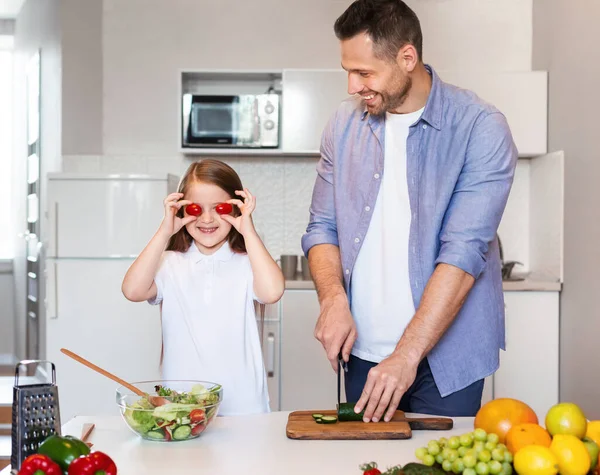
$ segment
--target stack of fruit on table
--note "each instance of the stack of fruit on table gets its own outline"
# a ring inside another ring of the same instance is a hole
[[[461,435],[430,440],[427,445],[416,450],[415,456],[420,462],[404,465],[411,470],[404,470],[402,466],[391,467],[382,473],[374,462],[360,467],[365,475],[390,475],[412,472],[418,469],[419,475],[451,474],[462,475],[585,475],[589,474],[600,475],[599,461],[600,443],[600,420],[588,421],[580,407],[575,404],[566,402],[557,404],[548,411],[542,425],[534,411],[524,402],[508,398],[499,398],[482,405],[475,418],[473,431]]]

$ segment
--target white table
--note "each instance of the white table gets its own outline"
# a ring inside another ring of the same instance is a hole
[[[186,441],[168,443],[143,440],[131,431],[119,415],[106,417],[76,417],[63,425],[63,433],[80,437],[83,424],[88,422],[95,423],[95,428],[88,440],[94,444],[93,450],[103,451],[114,459],[120,475],[183,474],[196,474],[200,473],[224,475],[250,474],[271,475],[309,475],[313,473],[328,475],[361,475],[358,465],[375,460],[381,468],[416,461],[415,450],[432,439],[465,433],[473,430],[473,418],[454,418],[454,428],[450,431],[413,431],[412,439],[373,441],[305,441],[288,439],[285,434],[288,412],[276,412],[270,414],[230,417],[218,417],[200,438]],[[0,475],[9,474],[8,467]]]

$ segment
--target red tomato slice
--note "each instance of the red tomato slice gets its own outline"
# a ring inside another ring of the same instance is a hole
[[[193,216],[200,216],[202,213],[202,209],[198,204],[194,203],[190,204],[186,207],[186,213]]]
[[[196,436],[202,433],[206,428],[206,426],[202,423],[199,424],[192,428],[191,432],[191,436],[192,435]]]
[[[228,203],[221,203],[216,205],[215,209],[217,213],[221,215],[225,214],[229,214],[233,211],[233,207],[232,204]]]
[[[190,414],[190,419],[192,424],[201,422],[205,420],[205,411],[202,409],[194,409]]]

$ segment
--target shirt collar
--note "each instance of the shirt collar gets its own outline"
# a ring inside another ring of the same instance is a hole
[[[432,85],[421,119],[425,121],[439,131],[441,127],[443,108],[443,99],[442,82],[441,80],[433,68],[429,65],[425,64],[426,69],[432,77]],[[379,124],[384,123],[383,116],[379,117],[369,115],[368,120],[373,129],[378,129]],[[361,116],[361,120],[364,120],[368,114],[366,107]]]
[[[209,255],[201,253],[194,241],[193,240],[190,246],[186,252],[186,257],[196,263],[207,260],[226,261],[230,260],[234,253],[230,247],[227,239],[224,243],[215,253]]]

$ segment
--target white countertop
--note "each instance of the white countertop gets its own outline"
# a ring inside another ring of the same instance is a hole
[[[94,444],[93,449],[107,453],[116,463],[119,475],[184,474],[202,473],[224,475],[250,474],[271,475],[304,475],[314,473],[330,475],[361,475],[359,464],[375,461],[382,468],[416,461],[414,453],[418,447],[426,445],[429,440],[461,434],[473,430],[473,418],[454,418],[454,428],[450,431],[413,431],[412,439],[371,441],[314,441],[290,440],[285,436],[288,412],[275,412],[270,414],[230,417],[218,417],[200,438],[187,441],[166,443],[142,440],[128,428],[119,415],[106,417],[76,417],[63,426],[63,433],[80,437],[83,424],[89,422],[97,425],[88,440]],[[10,474],[8,467],[0,475]]]

